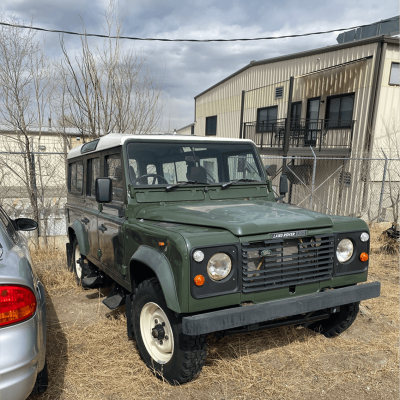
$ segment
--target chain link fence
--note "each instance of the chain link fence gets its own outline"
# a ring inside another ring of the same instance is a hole
[[[286,173],[289,183],[289,191],[284,200],[285,202],[325,214],[359,217],[369,222],[398,222],[400,197],[400,159],[361,159],[305,157],[283,157],[263,156],[262,159],[277,196],[279,195],[279,178],[282,172]],[[34,194],[27,183],[29,179],[27,164],[29,160],[26,154],[15,148],[10,151],[0,151],[0,204],[12,218],[26,217],[34,218],[33,209],[36,202],[39,213],[39,234],[46,245],[47,238],[66,235],[65,208],[67,195],[66,182],[66,154],[59,139],[53,138],[54,143],[33,143],[33,168],[35,175]],[[186,176],[182,173],[182,180],[186,180]],[[209,167],[205,160],[203,164]],[[150,166],[149,173],[153,172]]]
[[[369,222],[398,222],[399,214],[400,190],[400,159],[336,158],[300,157],[282,157],[262,156],[263,162],[266,168],[267,174],[272,181],[275,192],[279,196],[279,179],[282,172],[288,176],[289,191],[284,200],[285,202],[325,214],[357,217]]]

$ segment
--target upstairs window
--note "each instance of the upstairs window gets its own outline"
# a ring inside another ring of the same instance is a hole
[[[257,133],[266,132],[272,132],[275,130],[277,121],[278,106],[272,106],[274,107],[259,108],[257,111],[257,127],[256,131]]]
[[[352,123],[353,110],[354,104],[354,93],[344,95],[328,97],[327,102],[326,118],[328,121],[328,128],[346,128],[351,127]]]
[[[400,83],[400,76],[399,63],[394,63],[394,61],[391,65],[391,69],[389,83],[391,85],[399,85]]]
[[[82,194],[83,184],[83,161],[73,163],[69,164],[69,183],[68,188],[70,193],[75,194]]]
[[[217,131],[217,116],[213,116],[209,117],[206,117],[206,135],[216,135]]]

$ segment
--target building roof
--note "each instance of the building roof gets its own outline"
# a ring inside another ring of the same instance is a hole
[[[304,57],[328,52],[335,51],[347,48],[360,46],[372,43],[379,42],[383,42],[395,44],[399,45],[399,37],[394,37],[382,35],[383,36],[378,36],[361,40],[339,44],[334,45],[305,51],[277,57],[258,61],[252,61],[244,67],[225,78],[202,92],[194,97],[196,99],[211,90],[230,79],[252,67],[262,65]]]
[[[116,147],[121,146],[128,140],[137,141],[172,141],[193,142],[241,142],[239,143],[247,142],[254,143],[248,139],[238,139],[215,137],[196,136],[192,135],[164,134],[139,135],[123,134],[109,134],[100,138],[95,150],[86,152],[84,154],[92,153]],[[67,158],[69,159],[81,156],[81,149],[84,144],[83,144],[70,150]]]

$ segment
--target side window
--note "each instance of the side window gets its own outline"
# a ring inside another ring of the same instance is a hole
[[[177,161],[179,162],[166,163],[162,165],[164,178],[171,184],[176,183],[180,181],[186,181],[187,179],[187,165],[185,161]]]
[[[162,166],[163,171],[163,175],[166,180],[171,184],[176,183],[175,176],[176,178],[175,169],[175,163],[164,163]]]
[[[82,194],[83,184],[83,161],[78,161],[80,162],[76,162],[69,165],[69,192],[75,194]]]
[[[14,243],[18,243],[18,235],[14,228],[14,227],[10,219],[3,209],[0,206],[0,223],[2,223],[9,237]]]
[[[200,161],[200,165],[206,169],[207,175],[207,182],[209,183],[213,183],[218,181],[218,166],[217,159],[215,158],[209,158],[207,159],[201,159]]]
[[[229,180],[239,179],[249,179],[256,180],[260,181],[261,179],[253,154],[247,154],[242,155],[228,156]]]
[[[105,156],[105,176],[112,179],[112,183],[113,201],[124,201],[123,182],[123,171],[121,159],[120,154],[113,154],[115,155]]]
[[[140,176],[139,172],[138,163],[136,159],[129,159],[129,176],[130,180],[132,183],[136,181],[136,179]]]
[[[100,177],[100,159],[98,158],[91,158],[93,159],[88,159],[87,164],[87,181],[86,195],[91,197],[95,196],[95,182],[98,177]]]

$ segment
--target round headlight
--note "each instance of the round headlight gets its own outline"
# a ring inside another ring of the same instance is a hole
[[[336,250],[336,254],[339,261],[339,262],[343,263],[348,261],[352,256],[353,255],[354,247],[352,241],[348,239],[342,239],[339,243]]]
[[[204,259],[204,253],[200,250],[198,250],[193,253],[193,259],[197,262],[202,262]]]
[[[231,270],[231,261],[230,257],[226,254],[222,253],[217,253],[212,256],[208,262],[207,266],[207,270],[209,277],[213,280],[218,281],[223,279],[228,276]]]
[[[366,242],[368,241],[370,236],[369,235],[367,232],[363,232],[362,234],[361,232],[360,239],[362,242]]]

